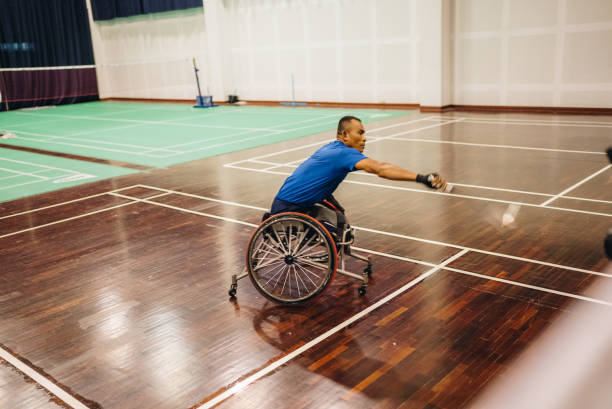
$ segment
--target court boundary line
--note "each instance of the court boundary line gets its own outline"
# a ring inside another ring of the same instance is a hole
[[[211,408],[216,405],[248,387],[249,385],[317,345],[346,327],[379,308],[432,275],[450,263],[464,255],[468,251],[460,251],[429,270],[410,281],[381,299],[373,304],[365,308],[349,318],[303,345],[262,368],[253,374],[242,380],[238,380],[228,384],[231,386],[215,396],[195,408],[198,409],[206,409]]]
[[[552,206],[544,206],[540,204],[536,204],[505,200],[501,199],[486,198],[477,196],[465,195],[454,193],[446,193],[433,190],[429,190],[380,184],[345,179],[343,183],[347,183],[370,186],[394,190],[406,191],[410,191],[428,194],[439,195],[446,195],[450,197],[456,197],[475,200],[485,201],[508,204],[516,204],[531,207],[535,207],[586,214],[608,217],[612,217],[612,214],[602,213],[576,209],[564,208]],[[227,164],[225,164],[224,167],[248,171],[272,174],[285,176],[289,176],[291,173],[270,170],[256,169]]]
[[[29,173],[24,173],[24,175],[34,175],[49,171],[49,169],[44,169],[42,170]],[[23,176],[23,175],[18,174],[16,175],[15,175],[0,177],[0,181],[1,180],[11,179],[16,177]],[[2,218],[1,216],[0,219]],[[0,169],[2,169],[1,167]]]
[[[473,252],[525,262],[589,274],[597,275],[612,278],[612,275],[600,272],[559,264],[500,253],[462,246],[460,245],[406,235],[399,233],[388,232],[359,226],[353,226],[356,230],[360,230],[383,235],[446,247],[461,249],[466,249]],[[167,194],[175,194],[214,202],[228,205],[246,208],[259,211],[268,211],[269,209],[261,207],[225,200],[184,192],[147,185],[138,184],[128,186],[84,197],[75,199],[17,213],[0,217],[2,219],[14,217],[72,203],[102,196],[114,194],[122,191],[136,188],[140,188],[163,192]],[[256,227],[258,225],[252,224],[246,224],[252,227]],[[16,234],[23,231],[9,233]],[[127,195],[121,195],[123,196],[132,197]]]
[[[51,394],[72,408],[77,409],[88,409],[88,406],[85,405],[79,400],[36,370],[19,359],[0,345],[0,357],[6,361],[20,372],[28,377],[38,385]]]
[[[397,141],[416,142],[435,143],[444,144],[461,145],[481,147],[526,150],[542,151],[564,153],[586,154],[605,155],[607,154],[604,152],[571,150],[559,149],[513,145],[484,144],[480,143],[465,142],[441,140],[414,138],[389,138],[389,140]]]
[[[444,244],[446,246],[456,248],[460,250],[440,263],[436,264],[361,248],[355,247],[355,250],[401,260],[427,266],[433,266],[432,268],[353,316],[317,337],[306,344],[270,364],[266,365],[254,374],[243,380],[239,380],[228,384],[232,386],[220,394],[208,396],[215,396],[196,408],[201,409],[209,408],[223,401],[244,389],[255,381],[325,340],[342,329],[365,316],[440,270],[446,270],[512,285],[590,302],[611,306],[609,302],[579,295],[527,284],[469,271],[447,267],[447,265],[471,251],[483,252],[479,250]],[[125,203],[30,228],[0,236],[2,238],[16,234],[79,218],[136,203],[143,203],[197,215],[253,227],[258,225],[235,219],[214,215],[149,200],[171,194],[186,195],[222,203],[235,205],[259,210],[262,208],[212,198],[144,185],[133,185],[75,200],[75,201],[107,194],[113,196],[131,200]],[[120,194],[115,192],[137,187],[163,192],[143,199]],[[44,386],[39,381],[31,377],[40,385]],[[561,268],[567,268],[567,266],[555,265]],[[51,206],[58,206],[66,203],[60,203]],[[26,370],[33,370],[29,366]],[[536,265],[542,263],[536,261]]]
[[[590,175],[573,185],[564,190],[560,193],[540,204],[541,207],[547,207],[549,203],[551,203],[555,200],[561,197],[566,193],[576,188],[595,177],[609,169],[612,168],[612,164],[608,164],[608,165],[594,173]]]
[[[527,191],[512,189],[500,188],[487,186],[464,184],[448,181],[454,186],[459,186],[480,189],[516,193],[528,195],[551,197],[556,196],[553,194]],[[258,171],[266,171],[281,167],[286,167],[295,168],[298,166],[292,163],[305,160],[307,158],[302,158],[296,160],[280,164],[279,163],[256,160],[251,160],[245,161],[260,164],[273,165],[266,168],[259,169],[253,168],[247,168],[231,166],[227,166],[227,167],[239,169]],[[602,203],[608,203],[612,204],[612,201],[597,199],[584,198],[571,196],[563,196],[561,198],[582,201],[586,201]],[[356,171],[350,176],[357,175],[361,175],[365,176],[376,177],[376,175],[361,171]]]
[[[255,136],[221,143],[209,146],[199,148],[190,150],[189,153],[197,151],[207,150],[208,149],[226,145],[236,143],[242,142],[260,137],[274,136],[276,135],[265,135],[261,136]],[[295,130],[307,128],[314,126],[318,126],[321,124],[314,124],[307,127],[295,128],[290,130],[286,130],[277,132],[277,134],[287,133]],[[423,129],[427,129],[433,127],[437,127],[451,123],[456,121],[450,121],[445,123],[437,124],[421,128],[419,130]],[[164,156],[164,158],[179,155],[177,154],[171,154]],[[392,126],[387,126],[389,127],[377,128],[378,129],[385,129]],[[283,141],[277,141],[280,142],[284,142],[289,140],[285,140]],[[397,124],[393,126],[397,126],[401,124]],[[383,138],[377,138],[382,140]],[[377,142],[375,140],[371,142]],[[302,135],[305,136],[310,136],[308,135]],[[289,139],[294,139],[293,137]]]
[[[97,132],[103,132],[115,130],[124,128],[112,128],[102,129],[80,133],[71,134],[67,136],[45,134],[27,131],[9,130],[16,134],[22,134],[30,136],[38,136],[53,139],[53,143],[57,139],[62,139],[79,142],[87,142],[92,141],[92,142],[104,145],[115,145],[121,147],[143,148],[143,145],[137,145],[106,141],[98,139],[74,137],[81,135],[86,135]],[[153,150],[167,150],[173,152],[178,152],[174,150],[162,148],[156,148]],[[36,139],[29,139],[22,136],[18,135],[19,138],[28,140],[39,141]],[[126,127],[131,128],[137,126],[144,126],[139,124],[137,125],[129,125]],[[119,152],[134,153],[130,151],[121,151]],[[40,140],[43,142],[47,142],[49,140]],[[96,145],[92,145],[92,148],[96,148]]]
[[[557,125],[580,126],[601,125],[604,127],[612,127],[612,122],[598,121],[557,121],[531,120],[527,119],[495,118],[473,117],[459,116],[455,117],[439,116],[430,120],[434,120],[438,119],[443,120],[460,117],[472,124],[471,121],[489,123],[500,123],[517,124],[519,125],[523,123],[528,124],[536,123],[542,125],[549,125],[553,126]]]
[[[331,141],[328,139],[324,139],[326,140],[311,143],[306,145],[303,145],[298,147],[290,148],[266,154],[253,157],[247,160],[261,159],[276,155],[294,151],[303,149],[311,147],[325,143]],[[425,120],[430,117],[426,117],[408,121],[406,121],[370,130],[369,132],[372,132],[402,125],[419,122]],[[246,161],[244,159],[222,165],[227,166],[232,165]]]
[[[41,136],[49,139],[41,140],[22,137],[22,139],[34,142],[49,143],[52,138],[54,143],[97,151],[106,151],[137,155],[160,159],[169,158],[242,142],[258,138],[271,137],[317,126],[322,126],[321,122],[296,128],[284,129],[273,129],[280,127],[291,126],[300,123],[323,120],[327,118],[335,117],[348,110],[342,110],[333,114],[317,115],[313,118],[286,122],[265,128],[252,128],[217,126],[185,123],[174,123],[170,121],[181,121],[200,117],[191,116],[161,121],[134,120],[84,116],[76,118],[122,122],[129,122],[123,127],[116,126],[111,128],[99,130],[101,132],[126,128],[142,125],[156,125],[160,124],[183,125],[190,127],[217,128],[223,129],[242,130],[242,132],[232,133],[215,137],[160,147],[151,147],[113,142],[109,142],[99,139],[81,138],[78,136],[97,132],[98,130],[82,132],[71,133],[66,136],[50,135],[26,131],[10,130],[18,134]],[[206,144],[212,140],[220,140],[224,140],[220,143],[199,147],[185,151],[180,151],[172,148],[179,146]],[[265,135],[258,135],[231,141],[231,137],[260,131]],[[132,151],[102,147],[98,145],[108,145],[140,149],[137,151]],[[48,114],[47,118],[57,117],[69,119],[73,116],[58,114]],[[75,142],[56,142],[55,139],[61,139]],[[335,118],[332,122],[326,120],[325,124],[336,124]],[[36,115],[29,112],[17,112],[21,114]],[[110,115],[124,112],[115,112],[113,113],[106,113],[103,115]],[[161,151],[165,154],[157,155],[153,153]],[[143,107],[132,111],[147,110]],[[86,143],[94,141],[91,145]],[[378,128],[383,129],[388,127]]]
[[[426,239],[405,235],[398,233],[387,232],[353,225],[355,229],[388,236],[405,239],[437,245],[443,247],[449,247],[459,249],[466,249],[470,251],[494,256],[503,258],[507,258],[530,263],[537,264],[589,274],[597,275],[612,278],[612,274],[608,274],[600,272],[589,270],[532,259],[484,250],[433,240]],[[267,211],[270,209],[235,202],[222,200],[199,195],[146,185],[138,184],[137,187],[165,192],[169,194],[174,194],[211,201],[224,204],[247,208],[260,211]],[[253,228],[258,225],[252,225]]]

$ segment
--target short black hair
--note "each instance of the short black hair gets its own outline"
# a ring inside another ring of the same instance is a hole
[[[356,120],[360,122],[362,122],[360,119],[354,116],[345,116],[340,119],[340,120],[338,124],[337,133],[337,135],[341,135],[344,130],[346,130],[347,126],[352,120]]]

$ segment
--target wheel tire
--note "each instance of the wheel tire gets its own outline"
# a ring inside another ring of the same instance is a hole
[[[248,275],[256,289],[266,298],[284,304],[298,304],[311,300],[325,290],[333,280],[337,267],[337,252],[334,240],[327,229],[318,221],[312,217],[301,213],[281,213],[268,218],[254,232],[247,246],[246,263]]]

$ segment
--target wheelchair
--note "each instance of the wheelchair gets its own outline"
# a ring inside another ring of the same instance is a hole
[[[362,281],[357,293],[361,296],[366,294],[368,279],[372,272],[372,264],[369,256],[365,257],[351,252],[351,245],[354,241],[354,229],[350,227],[344,214],[331,206],[317,204],[307,213],[286,212],[273,215],[266,213],[262,222],[253,233],[247,245],[246,260],[246,267],[240,275],[233,275],[229,295],[232,299],[236,297],[238,280],[248,276],[256,289],[266,298],[282,304],[299,304],[313,299],[323,292],[332,282],[337,272]],[[351,273],[344,268],[346,255],[367,263],[361,274]]]

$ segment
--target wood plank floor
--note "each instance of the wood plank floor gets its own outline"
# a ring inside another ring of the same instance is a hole
[[[612,279],[602,240],[612,223],[612,171],[603,152],[612,144],[612,117],[555,117],[547,115],[481,115],[454,114],[401,117],[369,124],[367,155],[417,171],[439,171],[457,186],[451,195],[432,192],[413,184],[387,181],[364,174],[352,174],[337,193],[357,231],[355,247],[373,253],[374,271],[366,297],[356,295],[359,282],[339,275],[328,290],[310,304],[284,308],[264,299],[247,280],[240,281],[236,301],[227,296],[231,276],[243,268],[246,242],[288,172],[331,134],[321,134],[136,174],[0,204],[0,347],[88,407],[117,408],[314,408],[467,408],[494,381],[500,380],[529,347],[561,318],[573,315],[577,306],[589,305],[611,319],[612,295],[596,291],[598,284]],[[0,359],[0,407],[23,408],[71,407],[14,366]],[[501,217],[512,201],[521,204],[514,223],[502,226]],[[359,263],[347,266],[358,272]]]

